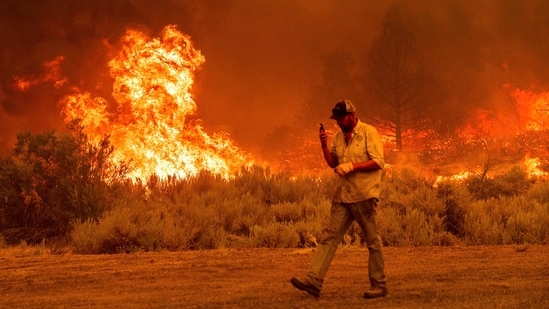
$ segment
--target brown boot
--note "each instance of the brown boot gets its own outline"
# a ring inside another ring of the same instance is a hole
[[[384,297],[388,294],[388,289],[384,287],[372,286],[369,291],[365,292],[364,294],[364,298],[369,299],[375,298]]]
[[[309,283],[308,280],[303,280],[303,281],[295,277],[292,277],[290,281],[294,287],[295,287],[300,290],[305,291],[311,295],[316,296],[314,297],[319,297],[320,291],[319,289]]]

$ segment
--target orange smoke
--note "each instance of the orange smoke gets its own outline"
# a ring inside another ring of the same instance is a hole
[[[105,135],[110,135],[110,141],[114,148],[114,162],[130,162],[133,169],[129,176],[133,178],[146,179],[153,175],[163,178],[170,176],[185,178],[195,175],[203,170],[228,178],[246,164],[250,164],[250,158],[230,140],[227,133],[217,133],[210,136],[203,131],[200,120],[187,118],[196,113],[197,107],[193,99],[192,90],[194,74],[205,61],[204,56],[193,47],[190,37],[181,33],[173,26],[167,26],[163,30],[159,38],[149,38],[139,31],[129,30],[123,39],[124,46],[116,58],[109,61],[110,73],[114,79],[113,94],[117,107],[116,112],[108,112],[107,101],[100,97],[93,97],[90,93],[78,91],[62,99],[65,121],[70,122],[79,119],[84,127],[84,132],[92,141],[97,142]]]
[[[27,90],[31,87],[41,83],[52,81],[54,82],[54,86],[58,88],[62,86],[67,82],[67,78],[61,76],[60,72],[60,68],[61,64],[64,60],[64,56],[57,56],[54,60],[48,61],[43,64],[44,69],[44,73],[39,76],[31,77],[14,77],[15,81],[13,85],[15,89],[23,92]]]

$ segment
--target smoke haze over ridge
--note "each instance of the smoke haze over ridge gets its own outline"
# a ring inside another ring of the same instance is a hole
[[[64,0],[24,1],[4,0],[0,6],[0,149],[8,148],[15,140],[16,134],[23,130],[40,131],[65,128],[57,101],[75,87],[111,101],[112,81],[106,64],[118,51],[120,38],[129,26],[155,37],[164,26],[174,23],[181,32],[188,34],[206,59],[195,84],[195,100],[198,106],[198,115],[208,128],[229,131],[236,142],[253,149],[273,127],[296,118],[304,102],[311,100],[313,88],[322,83],[322,57],[334,49],[345,49],[357,57],[356,65],[360,66],[374,38],[379,35],[384,16],[391,4],[402,7],[403,21],[416,40],[416,47],[425,58],[431,71],[437,74],[441,93],[439,114],[433,116],[451,122],[465,121],[475,108],[507,108],[508,97],[504,90],[504,85],[537,91],[549,91],[549,67],[546,59],[549,52],[549,2],[535,0],[519,1],[510,0],[472,1],[389,1],[380,5],[379,1],[289,0],[241,1],[231,0],[163,1],[125,0],[68,1]],[[67,80],[56,87],[53,79],[38,82],[23,92],[12,87],[15,77],[39,77],[45,70],[43,64],[63,56],[59,74]],[[365,98],[351,97],[354,102],[364,103]]]

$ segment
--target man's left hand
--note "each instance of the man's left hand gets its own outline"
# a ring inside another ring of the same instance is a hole
[[[353,163],[351,162],[346,162],[348,163],[343,163],[337,166],[334,170],[339,176],[344,176],[354,170]]]

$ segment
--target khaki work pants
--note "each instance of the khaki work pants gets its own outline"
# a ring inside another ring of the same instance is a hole
[[[338,246],[351,224],[355,219],[362,230],[363,236],[369,250],[368,271],[371,286],[386,287],[386,279],[384,271],[384,258],[382,250],[382,243],[378,233],[375,218],[377,203],[377,199],[370,199],[356,203],[340,203],[332,202],[329,221],[327,226],[324,230],[323,238],[313,257],[307,273],[307,280],[314,286],[321,289],[324,279]]]

